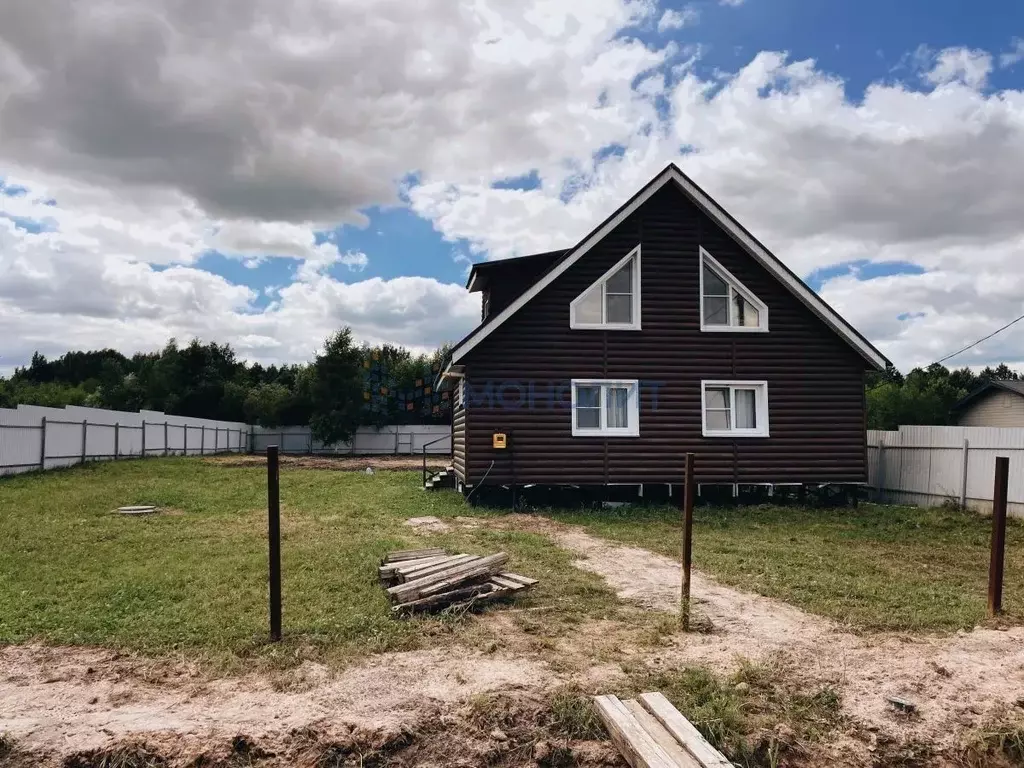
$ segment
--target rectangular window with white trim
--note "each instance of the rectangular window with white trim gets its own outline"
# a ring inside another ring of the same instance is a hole
[[[571,381],[572,399],[572,436],[634,437],[639,435],[639,384],[637,380],[609,380],[575,379]]]
[[[768,394],[767,381],[702,381],[703,436],[708,437],[769,437]]]

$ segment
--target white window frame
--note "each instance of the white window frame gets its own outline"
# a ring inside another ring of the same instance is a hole
[[[702,332],[753,333],[767,333],[769,329],[768,307],[751,291],[714,258],[710,253],[701,246],[699,250],[700,254],[699,277],[700,307],[700,327]],[[731,288],[728,301],[729,325],[705,325],[704,300],[705,295],[704,284],[704,269],[706,263]],[[759,325],[755,327],[751,326],[732,326],[734,309],[733,292],[738,294],[755,308],[759,314]]]
[[[764,438],[770,436],[769,425],[768,381],[762,380],[702,380],[701,389],[702,433],[704,437],[749,438]],[[709,429],[707,421],[707,388],[729,388],[730,423],[735,426],[735,389],[755,389],[756,429],[739,429],[734,426],[729,430]]]
[[[572,436],[577,437],[639,437],[639,380],[609,379],[571,379],[571,404]],[[577,427],[577,386],[592,386],[601,387],[600,408],[601,427],[596,428]],[[606,412],[606,390],[614,387],[628,387],[627,404],[628,426],[624,428],[610,428],[605,426]]]
[[[453,390],[453,396],[454,402],[453,407],[453,411],[459,411],[465,407],[465,378],[460,376]]]
[[[570,305],[570,329],[591,329],[637,331],[641,330],[641,247],[639,244],[573,300]],[[633,286],[632,319],[630,323],[584,323],[576,321],[576,306],[595,289],[600,289],[601,295],[602,318],[606,311],[606,288],[607,280],[625,266],[631,260],[633,260]]]

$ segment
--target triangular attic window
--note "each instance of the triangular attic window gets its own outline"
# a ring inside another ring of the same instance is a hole
[[[701,275],[700,279],[701,301],[701,331],[734,331],[763,332],[768,330],[768,307],[706,251],[701,247]]]
[[[570,304],[570,327],[574,329],[593,329],[640,330],[640,246],[637,246]]]

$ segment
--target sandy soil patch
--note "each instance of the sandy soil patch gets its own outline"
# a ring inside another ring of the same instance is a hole
[[[626,661],[669,669],[692,664],[731,673],[742,656],[754,660],[784,658],[791,673],[810,689],[829,683],[839,692],[851,727],[830,746],[829,765],[859,766],[904,764],[881,759],[888,745],[923,743],[941,751],[958,745],[967,733],[1024,696],[1024,629],[977,630],[944,637],[913,637],[895,634],[859,634],[783,603],[725,587],[696,573],[693,588],[698,610],[714,623],[712,633],[660,635],[657,646],[631,645],[629,624],[610,619],[591,619],[552,644],[532,637],[515,619],[551,606],[511,608],[481,618],[481,631],[499,633],[503,642],[488,653],[461,646],[376,656],[338,672],[309,661],[287,672],[209,680],[187,661],[153,661],[99,649],[12,646],[0,649],[0,728],[33,754],[17,765],[60,765],[69,754],[141,742],[176,765],[192,764],[197,755],[226,754],[203,765],[237,765],[238,750],[261,749],[275,755],[257,762],[262,766],[315,764],[318,749],[385,750],[400,765],[444,766],[493,764],[496,755],[515,756],[504,765],[535,765],[532,749],[543,736],[544,697],[567,682],[593,688],[624,683]],[[526,529],[545,534],[577,557],[575,565],[603,576],[622,598],[653,610],[674,613],[678,607],[679,567],[672,560],[638,548],[612,543],[540,517],[512,515],[482,524]],[[617,765],[607,743],[572,744],[578,766]],[[501,696],[504,724],[482,721],[472,702],[483,696]],[[920,715],[911,719],[893,712],[884,699],[891,694],[915,701]]]
[[[462,703],[473,696],[495,691],[539,694],[560,681],[543,662],[480,654],[464,648],[387,654],[337,673],[308,662],[289,673],[287,680],[255,676],[205,681],[187,663],[147,662],[104,650],[15,646],[0,649],[0,732],[14,737],[21,749],[58,756],[134,739],[162,745],[166,751],[173,735],[173,753],[197,755],[214,743],[228,743],[240,733],[260,745],[279,744],[297,732],[315,731],[320,739],[347,739],[354,733],[365,733],[367,743],[426,728],[444,706]]]
[[[418,532],[435,533],[443,533],[451,530],[451,526],[434,516],[424,516],[422,517],[414,517],[408,519],[403,523]]]
[[[709,634],[674,635],[668,649],[651,657],[651,663],[693,663],[732,672],[739,656],[755,660],[782,653],[802,677],[815,683],[830,682],[841,693],[844,711],[869,732],[885,733],[901,741],[918,741],[942,749],[958,743],[966,731],[1015,706],[1024,693],[1024,627],[1001,630],[977,629],[944,637],[923,637],[900,634],[856,634],[829,620],[806,613],[786,603],[723,586],[696,571],[691,584],[697,610],[711,620],[715,630]],[[643,549],[616,544],[590,535],[583,530],[535,516],[510,515],[494,523],[541,532],[578,556],[575,566],[602,575],[621,597],[658,610],[677,612],[679,607],[680,569],[678,562]],[[909,718],[895,714],[885,697],[902,696],[917,704],[920,717]]]
[[[401,456],[387,455],[365,456],[299,456],[283,455],[278,458],[281,469],[315,469],[341,471],[364,471],[369,467],[375,471],[405,471],[422,469],[422,456]],[[204,461],[227,467],[243,467],[266,466],[266,457],[261,455],[221,455],[208,457]],[[428,456],[427,461],[428,469],[435,470],[448,464],[450,460],[448,456]]]

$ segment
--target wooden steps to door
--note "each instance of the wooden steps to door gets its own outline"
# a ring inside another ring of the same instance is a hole
[[[693,725],[660,693],[642,693],[637,699],[623,701],[612,695],[598,696],[594,699],[597,710],[619,752],[632,768],[733,768],[733,764],[707,741]]]
[[[451,555],[437,548],[390,553],[382,560],[378,572],[380,581],[394,604],[393,613],[403,615],[423,611],[437,610],[455,605],[465,605],[496,600],[518,593],[533,586],[538,580],[502,570],[509,557],[504,553],[481,556],[462,553]]]

